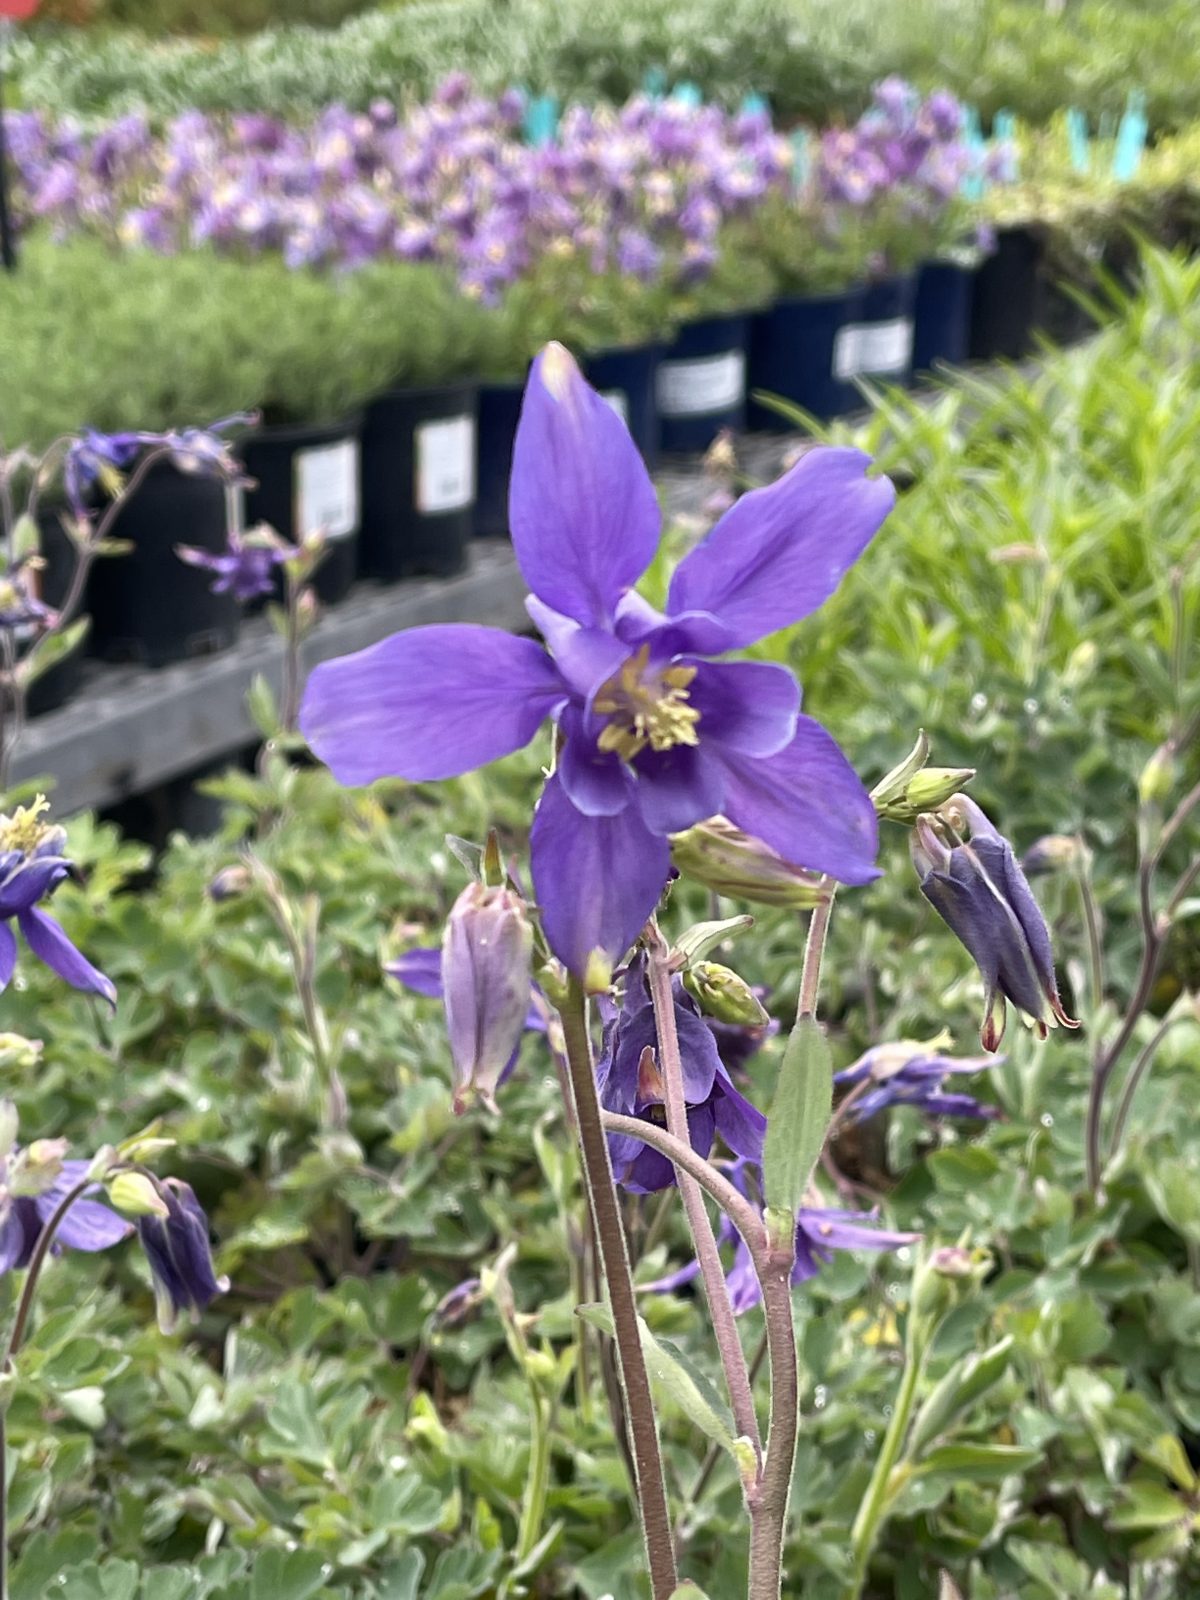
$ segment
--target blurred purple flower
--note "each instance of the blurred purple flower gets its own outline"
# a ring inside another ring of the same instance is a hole
[[[214,551],[181,545],[175,547],[177,555],[185,564],[208,571],[215,576],[210,590],[215,594],[231,593],[237,601],[243,604],[260,597],[273,595],[276,587],[276,569],[292,553],[276,536],[258,533],[243,534],[231,527],[227,533],[227,543],[225,551]]]
[[[890,1105],[909,1104],[931,1116],[941,1115],[990,1120],[1001,1116],[998,1108],[980,1103],[970,1094],[946,1091],[945,1080],[958,1075],[974,1075],[1003,1060],[987,1057],[957,1059],[940,1054],[935,1047],[908,1042],[881,1045],[867,1051],[856,1063],[834,1075],[834,1086],[849,1091],[865,1087],[845,1114],[848,1123],[864,1121]]]

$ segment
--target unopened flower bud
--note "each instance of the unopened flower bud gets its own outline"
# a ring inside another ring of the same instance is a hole
[[[880,816],[889,820],[911,826],[922,812],[934,810],[944,804],[975,776],[975,769],[955,769],[928,767],[917,772],[909,781],[900,795],[886,802],[875,801]]]
[[[170,1214],[168,1205],[161,1196],[157,1187],[146,1175],[136,1172],[122,1172],[112,1179],[107,1188],[108,1197],[115,1209],[129,1217],[154,1216],[165,1218]]]
[[[1161,807],[1169,799],[1175,785],[1176,773],[1176,763],[1174,749],[1169,744],[1160,746],[1154,753],[1141,772],[1138,783],[1138,794],[1140,805],[1150,807]]]
[[[240,864],[234,864],[219,870],[209,884],[207,892],[210,899],[218,903],[239,896],[249,888],[252,882],[252,877],[248,868]]]
[[[927,1317],[940,1317],[955,1306],[965,1295],[982,1283],[992,1268],[992,1257],[986,1249],[958,1244],[935,1249],[920,1263],[914,1276],[912,1308],[915,1315]]]
[[[1052,834],[1037,840],[1023,856],[1021,865],[1026,874],[1030,876],[1046,874],[1073,867],[1079,859],[1081,846],[1075,836]]]
[[[682,976],[683,986],[698,1003],[702,1011],[721,1022],[759,1028],[769,1023],[770,1017],[751,987],[738,974],[722,964],[709,961],[700,961],[686,968]]]
[[[681,874],[721,894],[758,904],[795,909],[811,909],[829,897],[819,876],[784,860],[767,845],[740,830],[723,818],[713,818],[671,838],[672,861]]]
[[[37,1065],[43,1050],[43,1042],[39,1040],[30,1040],[16,1033],[0,1033],[0,1072],[27,1071],[32,1069]]]
[[[1072,1029],[1079,1024],[1068,1016],[1058,994],[1050,936],[1045,920],[1011,847],[976,804],[964,795],[956,795],[939,813],[919,816],[909,844],[923,893],[975,960],[985,984],[985,1013],[980,1035],[984,1049],[993,1053],[999,1046],[1005,1029],[1007,1000],[1027,1015],[1042,1038],[1056,1023]]]
[[[15,1156],[9,1165],[7,1186],[11,1194],[19,1196],[34,1196],[43,1194],[52,1189],[63,1172],[63,1162],[69,1143],[64,1139],[45,1139],[34,1141]]]
[[[528,1010],[531,977],[532,931],[521,896],[507,887],[488,887],[476,881],[461,893],[448,919],[442,943],[442,983],[454,1072],[454,1109],[461,1114],[476,1096],[494,1111],[494,1093],[507,1064],[517,1048]]]
[[[0,1160],[11,1153],[15,1145],[19,1129],[19,1118],[16,1106],[11,1100],[3,1099],[0,1103]]]

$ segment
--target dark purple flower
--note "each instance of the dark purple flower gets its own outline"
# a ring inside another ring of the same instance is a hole
[[[208,1220],[189,1185],[182,1180],[170,1178],[154,1184],[168,1214],[141,1216],[135,1221],[138,1235],[149,1264],[154,1283],[160,1329],[172,1332],[181,1312],[201,1313],[215,1297],[229,1289],[228,1280],[216,1276],[211,1250]]]
[[[211,588],[214,594],[231,593],[241,604],[275,592],[275,569],[290,556],[288,548],[274,536],[243,534],[231,527],[228,531],[226,550],[218,552],[182,545],[176,547],[176,555],[188,565],[211,572],[215,576]]]
[[[678,981],[674,985],[676,1021],[691,1144],[698,1153],[707,1157],[717,1133],[738,1157],[760,1161],[767,1119],[736,1090],[721,1059],[715,1037]],[[621,1009],[605,1029],[604,1046],[595,1070],[601,1103],[606,1110],[665,1126],[664,1088],[657,1061],[657,1029],[641,957],[629,968]],[[609,1135],[609,1147],[616,1181],[631,1191],[644,1193],[659,1190],[675,1183],[675,1168],[665,1156],[631,1135]]]
[[[1006,999],[1027,1015],[1041,1038],[1056,1024],[1073,1029],[1079,1025],[1066,1014],[1058,993],[1051,942],[1046,922],[1011,847],[978,806],[966,795],[956,795],[938,812],[919,816],[909,844],[923,893],[973,957],[985,983],[985,1012],[980,1037],[985,1051],[997,1050],[1006,1025]]]
[[[845,1115],[848,1123],[863,1121],[890,1105],[907,1104],[929,1114],[991,1120],[1001,1115],[995,1107],[982,1104],[968,1094],[944,1090],[946,1079],[960,1075],[974,1075],[999,1062],[989,1057],[957,1059],[940,1054],[935,1047],[906,1041],[878,1046],[866,1052],[856,1063],[833,1076],[836,1087],[851,1091],[865,1086]]]
[[[877,825],[874,806],[838,746],[818,723],[799,714],[799,689],[788,670],[770,663],[716,660],[808,615],[827,599],[891,510],[895,493],[888,479],[866,477],[870,458],[851,448],[813,448],[776,485],[744,495],[674,573],[663,615],[632,588],[655,556],[661,516],[652,482],[622,420],[584,380],[565,349],[551,344],[534,363],[517,432],[510,492],[510,520],[517,559],[533,593],[527,606],[548,647],[493,629],[461,624],[417,628],[314,670],[304,698],[300,723],[312,747],[344,784],[361,784],[386,775],[430,782],[460,774],[523,747],[550,716],[563,740],[533,824],[531,847],[534,890],[551,950],[576,974],[608,972],[645,924],[670,874],[669,836],[719,812],[785,857],[853,884],[874,878]]]
[[[876,1214],[805,1206],[797,1212],[796,1254],[790,1282],[795,1286],[817,1275],[822,1264],[828,1264],[838,1250],[889,1251],[918,1241],[918,1233],[887,1231],[876,1226]],[[734,1245],[734,1255],[726,1280],[734,1313],[740,1316],[761,1302],[762,1295],[750,1252],[731,1221],[723,1213],[719,1231],[720,1242]],[[757,1206],[761,1206],[761,1174],[757,1163],[741,1160],[727,1165],[727,1175],[743,1195]],[[695,1261],[644,1287],[644,1292],[670,1292],[694,1280],[700,1269]]]
[[[107,435],[88,427],[81,435],[71,441],[64,458],[64,487],[70,504],[77,517],[84,516],[87,493],[97,483],[110,496],[118,493],[123,483],[122,475],[135,459],[143,447],[143,435],[129,432]]]
[[[18,808],[10,815],[0,817],[0,991],[7,987],[14,973],[17,955],[17,940],[10,924],[14,919],[30,950],[62,979],[78,989],[99,994],[115,1008],[116,986],[78,951],[55,918],[37,907],[70,873],[72,864],[62,853],[66,845],[66,831],[42,820],[48,805],[41,799],[32,806]]]

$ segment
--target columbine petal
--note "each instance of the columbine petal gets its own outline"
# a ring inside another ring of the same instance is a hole
[[[557,612],[530,595],[526,600],[526,610],[545,641],[557,667],[570,688],[583,700],[588,701],[600,685],[616,673],[631,651],[616,637],[605,629],[586,627]]]
[[[871,458],[851,448],[815,447],[776,483],[741,496],[702,543],[679,564],[670,587],[667,610],[673,619],[699,612],[698,622],[716,620],[724,643],[716,645],[711,627],[698,647],[706,653],[742,647],[811,613],[829,597],[893,508],[896,493],[888,478],[865,476]]]
[[[0,1275],[27,1265],[36,1239],[37,1219],[31,1203],[26,1199],[9,1200],[6,1211],[0,1224]],[[33,1223],[33,1237],[25,1226],[27,1219]]]
[[[414,992],[427,998],[442,999],[441,947],[418,947],[406,952],[392,962],[385,964],[384,971]]]
[[[620,418],[583,379],[571,355],[559,344],[550,344],[532,364],[515,441],[510,489],[510,524],[517,563],[535,595],[557,611],[586,624],[609,622],[622,592],[638,580],[654,556],[660,532],[660,515],[655,491],[639,452]]]
[[[33,953],[66,982],[78,989],[99,994],[115,1009],[116,989],[111,980],[91,964],[74,945],[54,917],[34,907],[18,914],[18,922],[21,932]]]
[[[557,777],[552,777],[543,792],[531,830],[531,862],[535,894],[551,949],[577,976],[585,976],[594,951],[611,965],[629,949],[652,913],[670,872],[669,844],[646,830],[636,807],[630,806],[616,816],[583,817],[572,804]]]
[[[706,746],[679,745],[665,751],[643,751],[635,761],[638,774],[637,798],[643,820],[650,831],[658,836],[680,832],[721,811],[725,792],[725,778],[722,764]]]
[[[833,738],[815,720],[801,715],[793,741],[784,750],[765,760],[726,761],[726,790],[723,812],[736,826],[758,838],[795,865],[827,873],[847,884],[864,884],[878,875],[875,865],[878,827],[873,803]]]
[[[767,1123],[766,1117],[731,1084],[723,1070],[718,1074],[718,1090],[713,1103],[717,1131],[736,1156],[761,1163]]]
[[[558,758],[557,769],[559,778],[572,804],[585,816],[615,816],[626,808],[633,796],[635,783],[629,770],[615,754],[600,750],[588,726],[588,719],[572,708],[562,718],[560,726],[566,737]]]
[[[105,1250],[132,1235],[133,1227],[105,1204],[84,1199],[75,1202],[59,1225],[55,1236],[58,1243],[71,1248],[91,1252]],[[43,1224],[49,1219],[57,1205],[53,1193],[39,1197],[35,1203]]]
[[[16,940],[11,928],[7,922],[0,922],[0,991],[6,988],[11,980],[15,969],[17,950]]]
[[[741,661],[737,662],[707,662],[700,664],[688,692],[690,702],[700,713],[700,734],[704,744],[714,740],[741,754],[760,758],[769,757],[784,748],[794,737],[800,706],[800,688],[792,674],[784,667],[768,663]]]
[[[9,876],[0,893],[0,918],[8,918],[33,906],[68,875],[70,863],[61,857],[50,855],[30,855],[25,864]]]
[[[387,775],[429,782],[460,774],[523,748],[564,693],[562,680],[544,651],[535,643],[496,629],[465,624],[427,626],[399,633],[357,653],[318,665],[308,681],[299,724],[314,751],[344,785],[365,784]]]

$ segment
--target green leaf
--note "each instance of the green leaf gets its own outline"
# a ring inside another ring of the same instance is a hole
[[[1014,1342],[1010,1335],[984,1352],[974,1352],[955,1364],[937,1383],[920,1408],[913,1423],[906,1452],[910,1460],[918,1459],[922,1450],[948,1429],[955,1420],[1000,1380],[1008,1369]]]
[[[262,673],[256,674],[246,695],[246,704],[250,717],[263,737],[269,739],[279,731],[279,714],[277,702],[273,687]]]
[[[658,1338],[639,1316],[638,1323],[643,1353],[651,1380],[664,1396],[672,1401],[706,1437],[732,1453],[736,1444],[732,1417],[714,1386],[671,1341]],[[580,1305],[577,1314],[590,1324],[615,1338],[611,1313],[607,1305]]]
[[[1043,1458],[1043,1451],[1019,1446],[968,1443],[964,1442],[944,1446],[932,1451],[912,1467],[915,1474],[926,1476],[939,1472],[966,1479],[982,1481],[999,1480],[1012,1474],[1024,1472],[1039,1464]]]
[[[765,1196],[769,1206],[793,1213],[801,1206],[829,1124],[832,1101],[832,1058],[823,1030],[813,1017],[799,1017],[786,1046],[768,1122],[763,1161]]]
[[[1108,1526],[1122,1530],[1145,1530],[1161,1528],[1188,1519],[1190,1513],[1187,1505],[1162,1485],[1152,1482],[1133,1481],[1126,1486],[1124,1500],[1108,1517]]]
[[[381,1576],[377,1590],[378,1600],[417,1600],[419,1583],[425,1567],[425,1557],[418,1548],[412,1547],[405,1551],[398,1561],[388,1566]]]
[[[1159,1468],[1181,1489],[1190,1492],[1196,1488],[1197,1479],[1181,1441],[1174,1434],[1164,1434],[1157,1437],[1148,1445],[1138,1447],[1137,1454],[1144,1461]]]
[[[38,642],[21,664],[19,674],[22,682],[27,686],[35,681],[82,644],[90,629],[91,618],[83,615],[71,623],[59,633],[53,634]]]
[[[288,1551],[269,1548],[259,1556],[254,1565],[250,1590],[251,1600],[308,1600],[324,1586],[328,1568],[322,1557],[315,1552],[302,1550]]]

